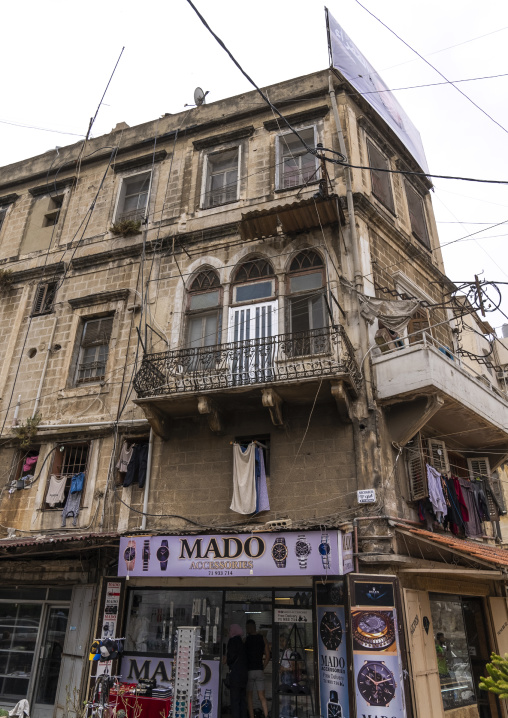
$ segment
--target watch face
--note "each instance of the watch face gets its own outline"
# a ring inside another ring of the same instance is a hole
[[[395,639],[395,632],[392,614],[389,612],[368,611],[353,614],[353,636],[360,649],[379,650],[383,650],[392,645]]]
[[[383,662],[371,661],[366,661],[358,673],[357,681],[359,692],[368,704],[372,706],[388,706],[395,696],[396,686],[394,675]]]
[[[143,546],[143,558],[144,560],[148,560],[150,556],[150,551],[149,547],[145,546],[144,548]]]
[[[329,702],[328,705],[328,718],[342,718],[343,715],[341,706],[337,703],[333,703]]]
[[[320,627],[320,635],[324,645],[329,650],[337,650],[342,640],[342,626],[338,616],[335,612],[327,611],[324,614],[321,620]]]
[[[129,547],[125,549],[124,554],[124,558],[126,562],[134,561],[135,557],[135,548],[131,547]]]
[[[302,540],[297,540],[295,549],[297,557],[308,557],[311,552],[311,548],[310,544]]]
[[[272,547],[272,557],[276,560],[281,561],[286,559],[288,554],[288,550],[286,545],[279,543],[275,543]]]
[[[210,699],[206,699],[202,701],[201,705],[201,709],[202,713],[206,715],[210,713],[211,711],[212,705]]]
[[[328,543],[321,543],[319,546],[319,553],[323,556],[327,556],[330,552],[330,547]]]
[[[156,550],[156,555],[157,559],[161,562],[167,561],[170,555],[169,548],[165,546],[161,546]]]

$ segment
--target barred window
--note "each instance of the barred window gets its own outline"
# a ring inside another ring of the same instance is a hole
[[[85,473],[85,483],[89,460],[90,450],[90,445],[86,443],[61,445],[56,448],[51,466],[50,477],[54,477],[58,480],[65,479],[65,488],[63,492],[62,499],[58,504],[48,504],[48,491],[50,487],[50,480],[48,483],[44,505],[45,509],[52,508],[56,508],[60,511],[65,504],[71,487],[71,482],[73,477],[80,473]]]
[[[77,385],[85,383],[102,381],[105,377],[106,366],[109,352],[109,345],[113,322],[113,317],[106,317],[104,318],[84,321],[83,332],[80,344],[76,380]]]

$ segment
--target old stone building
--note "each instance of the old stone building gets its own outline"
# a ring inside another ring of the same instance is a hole
[[[483,336],[490,332],[445,274],[429,191],[432,186],[395,134],[345,80],[326,70],[268,87],[268,96],[297,134],[253,92],[194,108],[132,128],[121,122],[111,133],[0,169],[0,381],[3,479],[0,506],[1,615],[0,702],[7,707],[28,696],[33,718],[67,715],[77,708],[102,664],[88,661],[93,638],[125,637],[125,655],[111,666],[128,684],[153,674],[164,689],[170,674],[174,631],[181,625],[201,625],[205,670],[202,693],[214,717],[229,713],[229,695],[220,682],[221,658],[231,622],[242,626],[251,612],[272,649],[264,681],[271,716],[328,715],[372,715],[443,716],[501,716],[506,709],[476,686],[491,651],[505,649],[507,560],[499,518],[505,511],[499,468],[508,452],[507,386],[473,358],[484,349],[468,345],[466,325]],[[443,524],[426,464],[452,481],[452,475],[485,498],[488,514],[466,519],[459,506],[453,535]],[[286,642],[293,648],[293,693],[280,690]],[[341,151],[358,170],[327,161]]]

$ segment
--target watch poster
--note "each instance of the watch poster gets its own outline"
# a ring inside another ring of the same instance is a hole
[[[172,686],[171,681],[173,658],[132,655],[124,654],[121,660],[120,672],[122,682],[136,684],[141,679],[155,680],[157,688],[163,689]],[[201,665],[199,682],[200,686],[200,708],[198,718],[218,718],[218,709],[221,663],[213,660],[201,660]]]
[[[356,715],[360,718],[406,718],[406,711],[401,654],[399,642],[395,593],[396,585],[392,579],[383,580],[381,576],[350,576],[351,601],[350,614],[351,638],[353,653],[353,677],[356,702]]]
[[[339,581],[330,581],[325,584],[315,583],[316,590],[319,675],[320,714],[325,718],[350,718],[348,678],[347,647],[344,600],[344,580]]]
[[[122,581],[111,581],[107,580],[104,599],[104,607],[102,615],[102,623],[99,628],[98,638],[103,639],[117,637],[117,625],[119,614],[119,610],[122,587]],[[101,661],[96,664],[97,666],[95,675],[101,675],[105,673],[111,673],[112,661]]]

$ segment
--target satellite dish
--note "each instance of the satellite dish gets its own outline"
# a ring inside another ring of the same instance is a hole
[[[205,102],[206,95],[208,94],[208,90],[206,93],[199,87],[197,87],[194,92],[194,101],[196,105],[196,106],[200,106],[204,104]]]

